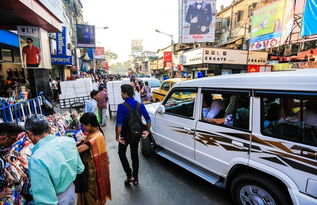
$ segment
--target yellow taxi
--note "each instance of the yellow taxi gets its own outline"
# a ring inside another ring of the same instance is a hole
[[[189,80],[185,78],[173,78],[171,79],[170,79],[163,81],[162,85],[158,88],[152,89],[152,98],[154,102],[159,102],[163,101],[163,100],[175,83],[183,82],[184,81]]]

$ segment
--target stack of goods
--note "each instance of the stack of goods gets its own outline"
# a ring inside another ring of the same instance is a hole
[[[115,111],[118,105],[119,104],[123,102],[123,100],[121,94],[121,85],[125,84],[122,82],[124,81],[110,81],[106,84],[108,96],[109,101],[108,101],[110,108],[110,110]]]
[[[61,95],[58,97],[61,99],[65,99],[81,97],[89,96],[93,88],[92,87],[92,82],[91,78],[81,78],[83,79],[78,79],[71,81],[64,81],[60,82],[61,90]]]
[[[75,142],[82,140],[84,136],[84,134],[82,131],[79,121],[80,116],[76,113],[69,114],[71,113],[67,112],[66,112],[62,114],[56,114],[48,116],[47,119],[50,125],[51,130],[51,134],[59,136],[68,136],[74,138]]]
[[[15,204],[26,204],[25,200],[30,198],[29,192],[30,182],[28,174],[28,160],[31,155],[31,151],[34,145],[32,143],[29,139],[25,134],[26,133],[21,133],[18,137],[16,141],[11,148],[5,156],[6,160],[5,171],[3,170],[6,174],[7,181],[9,182],[8,187],[11,187],[13,194],[3,202],[4,205]]]

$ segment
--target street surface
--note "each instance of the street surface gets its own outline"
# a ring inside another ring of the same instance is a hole
[[[135,186],[125,186],[124,181],[126,177],[120,162],[118,154],[118,144],[115,138],[115,122],[114,118],[110,119],[108,115],[107,125],[104,129],[106,137],[110,161],[110,168],[112,191],[112,201],[108,201],[106,205],[189,205],[227,205],[232,204],[228,190],[224,190],[217,188],[182,168],[156,155],[146,158],[139,152],[140,162],[139,185]],[[130,152],[128,148],[127,156],[130,156]]]

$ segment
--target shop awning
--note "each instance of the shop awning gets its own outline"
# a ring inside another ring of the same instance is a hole
[[[242,36],[238,36],[240,37],[236,37],[230,40],[220,43],[214,46],[216,47],[220,47],[225,46],[229,44],[236,43],[237,41],[242,39],[244,37]]]
[[[3,30],[0,30],[0,43],[1,43],[12,46],[17,47],[19,47],[19,43],[17,34],[7,31]]]

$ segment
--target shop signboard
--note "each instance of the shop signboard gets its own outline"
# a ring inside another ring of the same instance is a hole
[[[62,28],[62,32],[60,33],[56,33],[56,41],[57,55],[67,55],[66,50],[67,50],[66,33],[66,28],[64,25]]]
[[[293,65],[289,63],[281,63],[277,64],[274,64],[273,67],[272,71],[285,71],[294,70]]]
[[[216,7],[216,0],[204,0],[200,1],[196,0],[179,0],[179,7],[180,19],[179,31],[179,35],[181,39],[181,43],[202,42],[214,42],[215,37]]]
[[[204,48],[203,57],[203,63],[218,64],[234,64],[243,65],[247,64],[247,51],[239,50],[228,49],[208,48]]]
[[[160,69],[164,69],[164,63],[163,59],[159,59],[158,62],[158,67],[156,68]]]
[[[95,59],[105,59],[105,52],[104,47],[96,47],[95,50]]]
[[[284,14],[285,8],[285,4],[286,0],[278,0],[268,5],[254,11],[251,24],[252,24],[250,43],[250,50],[259,50],[263,49],[276,47],[280,45],[281,41],[283,26]]]
[[[248,55],[248,64],[259,65],[263,65],[267,64],[268,56],[268,52],[256,51],[250,51]]]
[[[72,56],[58,55],[51,55],[51,60],[53,65],[72,65]]]
[[[253,73],[260,72],[260,65],[248,65],[247,72],[248,73]]]
[[[95,26],[91,25],[84,25],[78,24],[76,25],[77,35],[77,47],[82,48],[94,48],[96,47],[95,36]]]
[[[189,65],[202,64],[203,62],[203,58],[202,60],[203,54],[203,49],[201,48],[193,50],[192,50],[184,53],[183,58],[183,65]]]
[[[166,52],[164,52],[164,62],[172,62],[173,61],[172,57],[173,58],[172,52],[168,51]]]
[[[317,16],[317,1],[315,0],[307,0],[306,3],[303,16],[301,31],[301,36],[308,36],[312,35],[317,34],[316,20]]]

